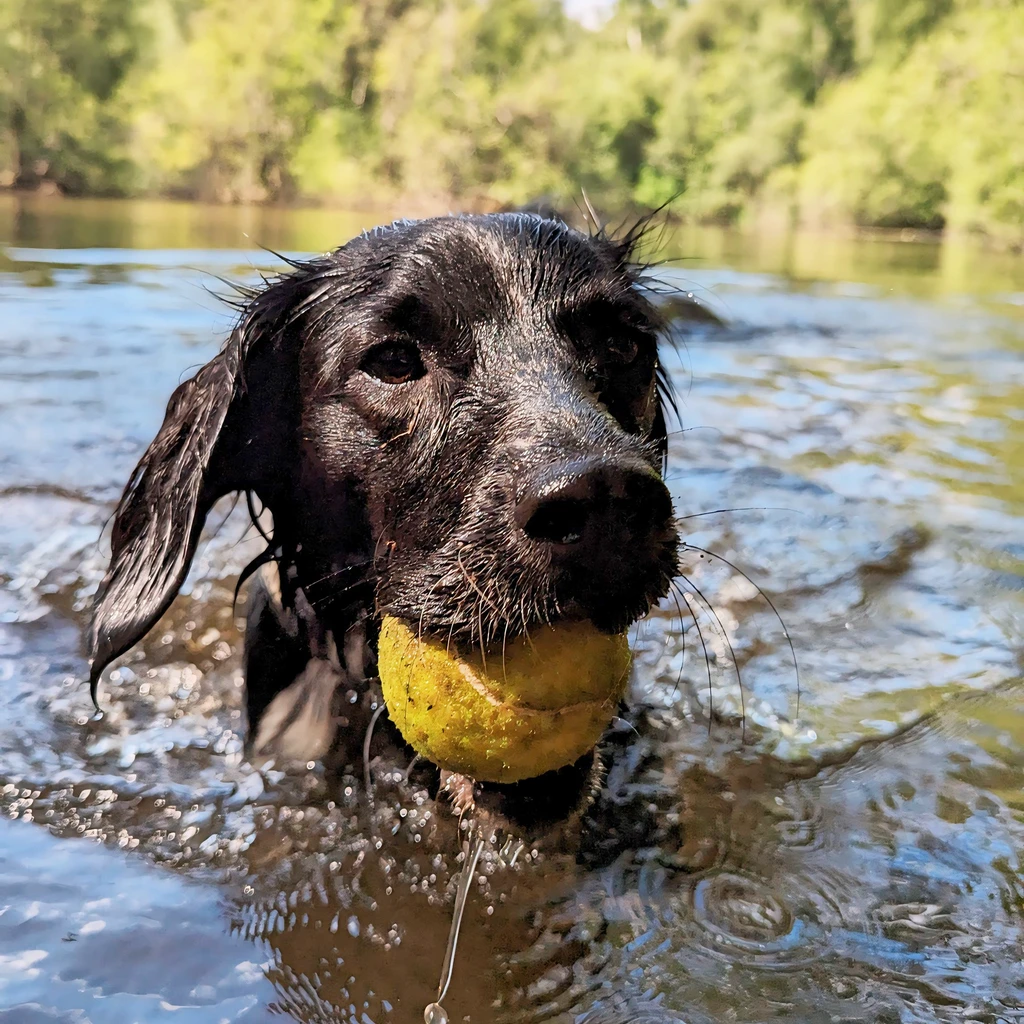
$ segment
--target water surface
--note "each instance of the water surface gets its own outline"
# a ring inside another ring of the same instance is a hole
[[[877,1021],[1014,1020],[1024,1016],[1024,718],[1020,689],[1024,584],[1024,261],[925,243],[750,237],[701,231],[666,237],[666,253],[689,258],[658,273],[726,317],[725,327],[682,319],[667,357],[681,398],[669,474],[684,537],[693,549],[679,594],[639,627],[632,713],[609,737],[609,789],[591,814],[579,857],[541,846],[508,870],[490,855],[472,894],[448,1007],[452,1020],[609,1021]],[[386,216],[140,203],[26,201],[0,198],[0,658],[0,1021],[418,1021],[434,993],[458,865],[451,839],[423,794],[378,772],[371,815],[358,769],[337,781],[319,771],[256,770],[241,757],[239,635],[229,599],[238,571],[258,548],[242,517],[223,507],[224,528],[202,549],[181,599],[103,686],[104,719],[90,719],[83,633],[104,560],[100,534],[125,479],[158,425],[171,388],[216,352],[231,316],[207,291],[277,265],[266,250],[321,251]],[[791,651],[771,609],[731,563],[765,587],[786,624],[799,660],[799,700]]]

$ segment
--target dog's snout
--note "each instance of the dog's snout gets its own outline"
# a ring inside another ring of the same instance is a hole
[[[569,554],[581,544],[613,542],[625,535],[632,540],[642,540],[654,530],[665,526],[671,516],[671,502],[663,483],[651,468],[640,462],[617,462],[596,457],[550,467],[530,477],[518,495],[514,514],[516,523],[532,541],[552,546],[554,551]]]

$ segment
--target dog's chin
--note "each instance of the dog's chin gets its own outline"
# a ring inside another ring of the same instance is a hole
[[[439,772],[438,798],[444,799],[459,818],[469,816],[484,835],[506,835],[532,842],[542,841],[547,846],[570,846],[578,836],[583,817],[600,790],[605,770],[596,746],[574,763],[538,776],[511,783],[482,782],[443,770]]]

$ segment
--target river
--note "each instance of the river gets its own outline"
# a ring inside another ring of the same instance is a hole
[[[662,233],[658,277],[720,316],[720,325],[681,305],[666,359],[681,399],[668,472],[688,555],[685,574],[712,607],[669,601],[638,628],[632,716],[611,735],[609,786],[591,815],[580,855],[529,849],[513,868],[487,857],[470,899],[447,1009],[453,1021],[1008,1021],[1024,1019],[1024,686],[1024,259],[929,241],[756,236],[702,229]],[[172,611],[102,687],[103,719],[92,718],[83,642],[90,604],[105,565],[101,534],[125,479],[159,424],[170,390],[217,351],[232,316],[212,292],[280,265],[273,252],[323,251],[384,218],[382,214],[0,197],[0,961],[0,1022],[418,1021],[435,991],[458,869],[450,850],[434,847],[422,795],[382,778],[369,819],[360,766],[340,778],[251,767],[242,755],[238,624],[230,608],[235,576],[258,548],[243,518],[225,506]],[[771,596],[797,656],[772,609],[732,562]]]

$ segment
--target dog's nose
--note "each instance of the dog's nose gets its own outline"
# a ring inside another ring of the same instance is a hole
[[[529,478],[518,495],[514,513],[516,523],[531,540],[551,546],[554,553],[577,553],[579,546],[631,539],[642,540],[654,530],[665,527],[672,516],[671,499],[662,481],[653,469],[639,460],[617,461],[592,457],[549,467]]]

